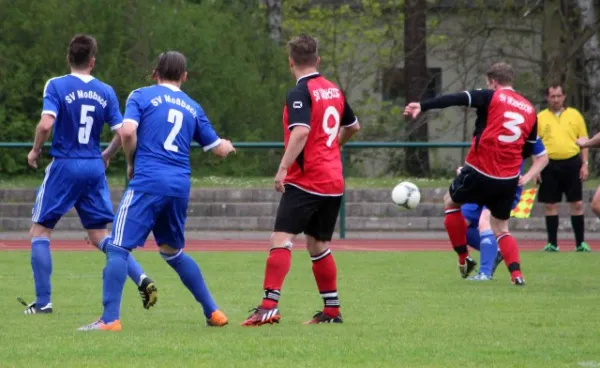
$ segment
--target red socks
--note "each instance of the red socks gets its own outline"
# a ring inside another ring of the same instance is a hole
[[[269,257],[267,258],[263,288],[264,288],[264,296],[261,304],[261,308],[268,309],[272,309],[277,306],[280,296],[280,291],[285,278],[291,267],[291,250],[288,248],[273,248],[270,252]]]
[[[444,223],[452,245],[459,258],[459,264],[461,265],[465,264],[465,261],[469,256],[467,245],[467,225],[460,208],[449,208],[445,210],[445,216]]]
[[[329,248],[322,253],[311,257],[313,264],[312,268],[319,292],[324,301],[324,308],[323,312],[330,317],[335,317],[339,316],[339,311],[340,305],[337,290],[337,268],[332,254]]]
[[[510,233],[502,233],[497,239],[500,249],[502,255],[511,275],[511,279],[513,280],[517,277],[522,277],[520,266],[519,250],[516,241]]]
[[[331,317],[335,317],[339,316],[339,309],[340,305],[337,290],[337,268],[331,251],[328,249],[322,253],[315,256],[311,256],[313,273],[317,284],[318,289],[324,301],[324,313]],[[264,290],[264,296],[261,304],[261,308],[268,309],[272,309],[277,307],[280,297],[280,291],[285,278],[291,267],[291,252],[289,248],[273,248],[270,253],[266,263],[265,277],[263,286]]]

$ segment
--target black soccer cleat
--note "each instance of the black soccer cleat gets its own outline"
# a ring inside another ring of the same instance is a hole
[[[145,277],[142,281],[140,286],[138,288],[142,301],[144,309],[148,309],[156,304],[158,296],[157,289],[152,279]]]
[[[311,320],[304,323],[305,324],[312,324],[331,323],[343,323],[343,322],[341,314],[335,317],[330,316],[321,311],[320,311],[315,314]]]
[[[24,314],[28,315],[39,314],[50,314],[53,312],[52,303],[48,303],[46,306],[38,307],[36,303],[35,302],[28,304],[21,298],[20,297],[16,299],[27,308],[24,310]]]
[[[494,265],[492,269],[492,276],[493,276],[497,268],[503,261],[504,260],[502,255],[498,250],[497,256],[494,262]]]
[[[477,265],[477,262],[470,257],[465,258],[465,264],[461,265],[459,263],[459,271],[461,275],[462,278],[465,279],[474,271]]]
[[[512,284],[516,286],[525,286],[525,282],[523,278],[521,277],[517,277],[512,280]]]

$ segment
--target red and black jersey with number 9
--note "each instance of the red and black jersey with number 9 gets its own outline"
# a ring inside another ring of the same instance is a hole
[[[299,79],[296,86],[288,92],[283,115],[284,143],[287,148],[291,132],[295,127],[303,126],[310,129],[306,145],[294,163],[288,169],[284,183],[292,185],[309,193],[326,196],[341,196],[344,192],[344,182],[338,133],[341,127],[354,125],[357,121],[352,110],[338,86],[326,79],[317,72],[303,77]]]

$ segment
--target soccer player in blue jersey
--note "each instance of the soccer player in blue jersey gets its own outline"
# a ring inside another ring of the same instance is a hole
[[[503,259],[498,250],[498,245],[490,224],[490,212],[486,207],[473,203],[468,203],[461,206],[462,213],[468,223],[467,236],[467,243],[475,249],[480,251],[480,268],[478,273],[468,279],[475,281],[487,281],[491,280],[496,268]],[[536,141],[531,147],[531,152],[524,152],[524,158],[520,173],[524,173],[525,160],[530,154],[533,160],[543,160],[548,161],[548,157],[544,145],[538,137]],[[513,210],[519,202],[523,189],[523,185],[532,179],[531,175],[525,174],[516,191],[513,206]],[[466,263],[472,265],[471,270],[476,265],[475,261],[471,260]]]
[[[130,252],[138,246],[143,246],[151,230],[163,258],[178,274],[183,283],[202,306],[208,326],[225,326],[228,322],[227,317],[219,310],[210,293],[196,262],[183,252],[185,243],[184,231],[190,188],[190,150],[193,139],[206,151],[212,151],[216,156],[224,157],[235,151],[230,141],[218,137],[200,105],[180,89],[181,85],[187,79],[186,60],[182,53],[170,51],[160,55],[152,77],[159,83],[152,86],[141,88],[132,92],[127,101],[123,125],[119,132],[128,163],[128,174],[131,180],[118,209],[110,243],[107,247],[107,261],[104,271],[103,298],[104,312],[99,320],[79,329],[83,331],[97,330],[110,331],[121,331],[120,306]]]
[[[114,131],[120,128],[123,120],[114,90],[108,85],[91,76],[97,50],[96,39],[87,35],[77,35],[69,42],[68,59],[72,74],[50,79],[45,85],[43,95],[43,109],[41,119],[36,129],[34,145],[27,158],[29,165],[35,168],[43,146],[53,130],[52,147],[49,154],[54,160],[46,167],[44,180],[38,190],[32,213],[33,224],[30,231],[32,248],[31,259],[35,285],[36,301],[28,305],[19,297],[20,302],[27,306],[25,314],[52,313],[51,292],[52,262],[50,248],[50,237],[53,229],[62,216],[75,206],[83,226],[87,231],[89,241],[105,253],[108,240],[107,224],[112,222],[114,216],[105,171],[105,166],[118,149],[121,141],[117,137],[104,152],[100,152],[100,137],[103,125],[106,121]],[[131,278],[138,286],[145,309],[156,302],[156,288],[152,280],[145,275],[137,262],[130,256],[127,270]]]

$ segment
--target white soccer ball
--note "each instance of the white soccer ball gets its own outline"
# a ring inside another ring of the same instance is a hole
[[[394,187],[391,194],[393,202],[398,206],[408,209],[413,209],[417,207],[420,202],[421,196],[419,189],[416,185],[410,182],[405,181],[398,184]]]

